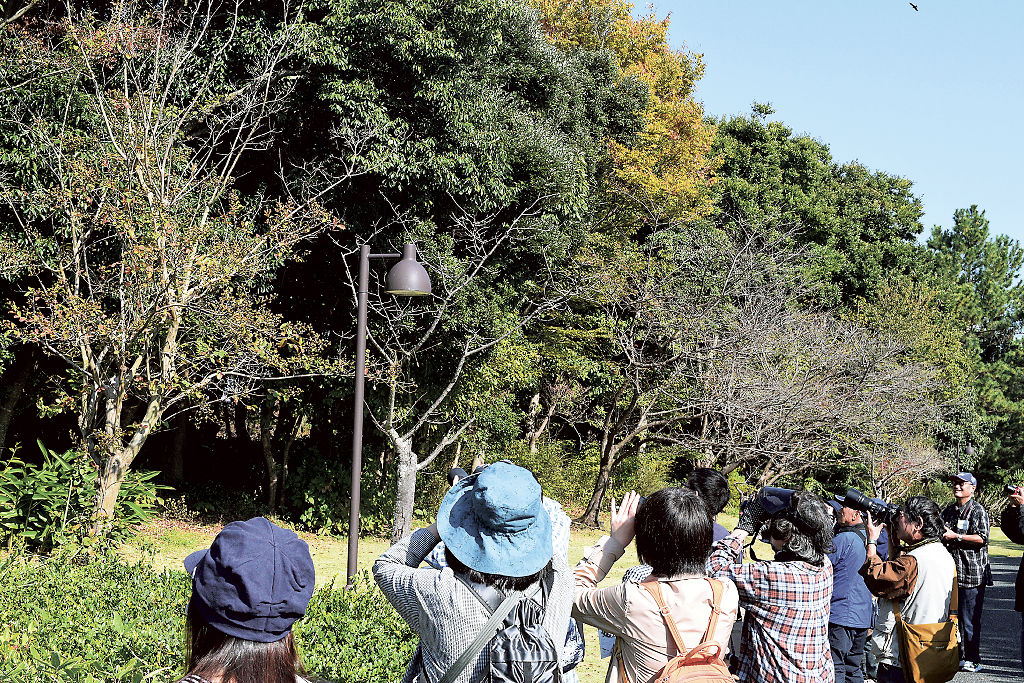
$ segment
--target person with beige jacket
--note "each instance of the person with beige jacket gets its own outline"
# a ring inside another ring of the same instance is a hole
[[[703,641],[712,615],[713,588],[704,567],[712,545],[712,521],[704,504],[692,491],[684,488],[666,488],[653,494],[641,503],[641,497],[633,492],[626,494],[618,508],[612,500],[611,533],[586,550],[574,573],[576,589],[572,614],[577,619],[616,636],[617,644],[610,663],[606,681],[617,683],[650,683],[661,668],[679,653],[652,593],[639,583],[627,581],[605,588],[596,588],[635,536],[639,558],[654,569],[647,581],[656,581],[686,648],[694,648]],[[738,595],[735,585],[729,579],[719,579],[722,587],[717,626],[707,637],[718,644],[724,657],[738,609]]]

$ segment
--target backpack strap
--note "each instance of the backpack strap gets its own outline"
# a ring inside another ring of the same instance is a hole
[[[640,584],[654,599],[675,643],[677,649],[677,653],[681,655],[688,651],[683,642],[683,640],[669,608],[664,600],[660,586],[660,582],[656,578],[650,577]]]
[[[711,614],[709,623],[702,642],[706,642],[712,639],[716,630],[719,616],[722,612],[720,606],[724,588],[720,580],[707,577],[707,581],[711,584],[712,591]]]
[[[452,683],[465,669],[471,660],[475,659],[480,654],[487,643],[495,636],[500,625],[515,606],[525,595],[520,591],[514,591],[507,596],[491,615],[475,639],[445,673],[438,683]]]

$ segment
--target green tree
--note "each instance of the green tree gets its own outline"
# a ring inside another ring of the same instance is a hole
[[[1024,326],[1024,285],[1020,280],[1024,251],[1017,241],[1003,235],[992,236],[985,212],[975,205],[954,212],[952,228],[946,230],[936,225],[927,244],[934,257],[935,270],[947,283],[948,314],[957,321],[963,333],[963,345],[976,361],[976,388],[979,406],[992,421],[991,443],[980,449],[982,468],[992,471],[1006,469],[1017,460],[1021,446],[1020,430],[1024,425],[1024,394],[1019,388],[1024,377],[1024,354],[1019,337]],[[955,443],[950,443],[951,448],[960,447]]]
[[[17,222],[0,240],[3,273],[28,275],[29,283],[6,324],[18,337],[64,360],[73,372],[64,407],[77,410],[82,439],[99,471],[95,506],[96,532],[112,514],[123,478],[151,434],[176,410],[211,401],[232,401],[254,389],[262,378],[306,372],[323,345],[315,335],[271,312],[260,286],[305,240],[333,225],[329,216],[312,207],[241,197],[233,188],[238,161],[269,138],[268,118],[279,104],[278,82],[283,63],[304,41],[296,23],[287,21],[272,32],[251,26],[244,37],[239,16],[222,25],[219,5],[176,16],[136,13],[128,6],[116,17],[103,22],[84,17],[36,33],[29,29],[4,33],[1,91],[24,144],[19,151],[37,166],[39,182],[27,187],[9,180],[0,184],[0,199]],[[59,95],[40,98],[52,105],[32,109],[14,99],[23,89]],[[304,340],[299,353],[281,349],[282,336]],[[245,43],[249,59],[238,62],[230,50]],[[231,60],[234,76],[226,79],[222,71]]]
[[[826,144],[811,137],[794,135],[792,129],[781,122],[766,120],[773,110],[761,104],[752,117],[736,117],[719,121],[715,150],[723,156],[717,182],[720,220],[778,225],[793,233],[795,243],[810,245],[806,269],[821,286],[818,296],[828,306],[848,307],[859,297],[873,298],[876,286],[893,275],[925,271],[927,266],[923,249],[914,241],[922,229],[920,219],[923,210],[920,199],[913,194],[911,181],[879,171],[871,172],[859,163],[835,163]]]

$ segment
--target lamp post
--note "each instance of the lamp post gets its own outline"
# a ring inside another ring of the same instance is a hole
[[[358,543],[360,516],[360,490],[362,463],[362,439],[363,423],[367,303],[370,259],[402,259],[388,271],[385,281],[385,292],[401,296],[425,296],[431,294],[431,283],[425,269],[416,259],[416,246],[407,242],[402,253],[371,254],[368,245],[361,245],[357,298],[356,362],[355,368],[354,405],[352,440],[351,496],[348,547],[347,579],[350,584],[358,570]]]
[[[966,447],[964,448],[964,452],[967,456],[971,456],[975,455],[976,451],[971,444],[966,444]],[[956,458],[956,470],[958,474],[961,470],[960,451],[958,448]]]

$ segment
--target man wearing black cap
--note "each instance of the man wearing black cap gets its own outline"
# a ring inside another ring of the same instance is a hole
[[[1024,487],[1017,486],[1009,496],[1011,503],[1002,511],[1000,528],[1011,541],[1018,544],[1024,545]],[[1021,665],[1024,670],[1024,557],[1022,557],[1015,584],[1015,602],[1014,609],[1021,614]]]
[[[992,580],[987,548],[989,540],[990,524],[988,515],[983,505],[972,499],[977,486],[977,479],[970,472],[961,472],[948,478],[953,486],[954,501],[942,511],[942,516],[946,529],[942,538],[956,564],[959,593],[959,620],[962,648],[961,671],[974,672],[981,670],[980,653],[980,641],[981,619],[986,585]]]

